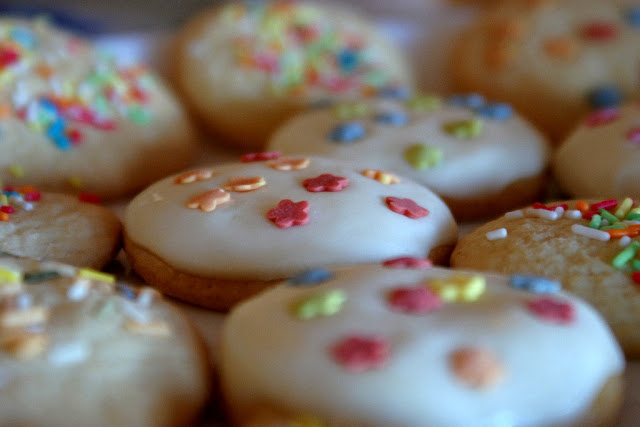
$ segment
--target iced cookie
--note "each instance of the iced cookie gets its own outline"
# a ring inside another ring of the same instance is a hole
[[[120,247],[121,225],[116,215],[106,208],[69,195],[52,193],[41,193],[32,187],[4,187],[0,193],[0,250],[21,256],[62,262],[82,267],[102,268],[114,257]]]
[[[559,290],[559,284],[539,278],[509,277],[436,268],[424,269],[423,259],[393,259],[381,265],[308,272],[237,306],[226,319],[221,337],[221,386],[233,421],[239,425],[423,426],[555,425],[588,426],[613,425],[621,404],[624,357],[608,327],[595,310],[577,298]],[[541,287],[540,283],[557,285]]]
[[[185,319],[173,308],[160,300],[159,294],[150,288],[134,289],[123,283],[115,284],[113,276],[87,269],[79,269],[62,264],[10,257],[3,253],[0,260],[0,425],[25,426],[47,425],[122,426],[190,426],[199,416],[207,397],[209,387],[208,362],[200,340]]]
[[[554,176],[560,187],[573,197],[601,197],[606,196],[623,197],[627,195],[640,197],[640,104],[633,103],[617,108],[602,109],[590,114],[561,145],[555,155],[554,162]]]
[[[327,5],[281,0],[272,2],[250,1],[234,1],[199,15],[185,27],[177,43],[175,65],[175,79],[185,99],[204,125],[221,137],[223,142],[236,146],[253,149],[262,148],[268,136],[284,119],[314,103],[335,99],[350,99],[380,94],[390,94],[413,85],[408,63],[400,52],[371,21],[337,4]]]
[[[436,263],[448,262],[448,256],[457,239],[457,227],[446,205],[431,191],[407,179],[360,165],[318,157],[284,157],[272,152],[246,154],[241,162],[209,167],[166,178],[152,185],[132,200],[125,212],[125,247],[134,269],[151,285],[168,294],[195,304],[221,310],[305,268],[379,261],[394,256],[428,256]]]
[[[286,153],[308,153],[355,160],[409,177],[425,185],[442,197],[459,221],[495,215],[536,200],[543,189],[549,154],[549,144],[539,132],[513,112],[509,104],[488,102],[479,94],[453,96],[446,100],[430,95],[419,96],[405,101],[386,100],[363,103],[342,103],[329,108],[307,112],[294,117],[277,130],[270,140],[268,148]]]
[[[482,17],[463,34],[453,56],[452,77],[458,90],[474,90],[493,98],[513,103],[515,108],[538,125],[558,142],[588,110],[618,105],[623,99],[639,95],[640,51],[640,2],[636,0],[614,0],[610,1],[592,0],[518,0],[502,2]]]
[[[451,261],[452,267],[509,273],[544,275],[560,281],[566,290],[573,292],[591,303],[599,310],[610,325],[628,356],[635,358],[640,357],[640,332],[637,326],[640,321],[640,260],[637,256],[640,245],[640,207],[630,199],[610,199],[602,201],[573,201],[551,205],[537,204],[525,209],[510,212],[498,219],[485,224],[461,239],[452,255]]]
[[[0,18],[0,148],[3,154],[0,160],[0,179],[4,184],[35,185],[46,191],[94,193],[106,199],[125,195],[185,166],[190,159],[193,147],[192,131],[183,111],[171,93],[144,66],[137,64],[122,64],[97,52],[89,42],[52,27],[43,20],[28,21]]]

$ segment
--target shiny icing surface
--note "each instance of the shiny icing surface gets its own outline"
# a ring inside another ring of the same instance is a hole
[[[288,277],[301,269],[318,266],[373,262],[394,256],[426,256],[433,247],[456,243],[457,228],[450,212],[440,199],[424,187],[405,179],[396,184],[386,185],[360,173],[368,167],[312,156],[307,167],[299,170],[281,171],[269,166],[269,161],[226,164],[203,169],[211,172],[212,177],[186,184],[175,184],[175,177],[169,177],[154,184],[138,195],[126,209],[124,221],[125,233],[135,243],[147,249],[177,269],[201,276],[243,280],[267,280]],[[227,191],[231,199],[209,212],[187,208],[186,204],[198,196],[225,186],[231,177],[263,177],[265,184],[252,191]],[[308,223],[283,229],[267,218],[268,213],[286,198],[296,203],[308,201]],[[318,177],[321,173],[347,178],[348,186],[336,192],[309,192],[303,184],[306,179]],[[428,215],[416,219],[392,211],[385,203],[387,197],[408,198],[429,211]]]
[[[322,155],[342,159],[353,159],[406,176],[426,185],[438,194],[452,199],[480,198],[498,193],[510,184],[522,178],[534,177],[542,173],[548,161],[549,147],[543,137],[533,127],[517,116],[500,120],[483,117],[470,108],[450,105],[443,100],[432,97],[436,106],[421,111],[411,106],[419,100],[399,101],[385,100],[369,102],[359,116],[346,119],[337,114],[341,106],[307,112],[295,117],[287,122],[274,133],[267,148],[285,153],[302,153]],[[358,122],[364,127],[364,135],[360,138],[344,143],[334,141],[329,137],[333,129],[342,124]],[[410,149],[417,146],[425,146],[440,153],[439,158],[423,167],[411,161]],[[476,119],[481,123],[482,129],[478,134],[467,137],[456,137],[453,130],[447,130],[447,124],[463,123]],[[394,125],[382,122],[376,118],[384,113],[406,115],[407,123]]]
[[[574,197],[609,197],[640,196],[640,105],[636,101],[621,107],[594,113],[584,118],[581,123],[559,148],[554,159],[554,174],[560,186]]]
[[[266,405],[291,414],[309,416],[329,425],[486,426],[521,425],[561,425],[575,423],[587,410],[607,379],[624,371],[624,361],[621,351],[600,316],[582,301],[566,293],[540,294],[511,288],[508,277],[435,268],[423,270],[369,265],[332,270],[331,276],[320,283],[285,283],[237,306],[226,320],[222,334],[221,373],[226,399],[236,422],[241,422]],[[390,295],[397,288],[430,288],[438,279],[460,283],[466,278],[479,276],[485,279],[485,290],[474,300],[463,302],[446,302],[440,308],[422,313],[404,313],[392,310]],[[388,358],[384,363],[359,372],[350,371],[333,353],[336,342],[353,335],[374,337],[388,344]],[[466,382],[459,369],[461,349],[478,349],[493,356],[487,366],[494,368],[493,382],[473,386]],[[295,316],[291,308],[301,301],[337,291],[342,293],[343,302],[337,311],[304,319]],[[573,318],[566,322],[546,318],[529,309],[532,301],[551,298],[556,304],[571,307]]]

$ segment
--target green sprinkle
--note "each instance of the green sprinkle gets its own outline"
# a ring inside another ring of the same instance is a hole
[[[442,160],[443,152],[440,148],[428,145],[429,144],[417,144],[409,147],[405,150],[404,155],[405,160],[414,168],[418,170],[423,170],[431,168],[439,164]]]
[[[640,247],[640,242],[634,241],[630,244],[615,256],[612,261],[612,265],[617,269],[622,269],[626,263],[632,260],[637,254]]]
[[[151,116],[148,110],[136,105],[132,105],[128,110],[128,116],[130,120],[137,124],[143,125],[149,123],[151,119]]]
[[[294,303],[291,308],[293,314],[298,318],[304,320],[322,316],[330,316],[339,312],[347,298],[345,293],[341,290],[333,290],[323,293],[312,295]]]
[[[604,219],[605,219],[612,225],[619,221],[619,219],[615,216],[604,209],[599,209],[600,214],[603,220]]]
[[[640,271],[640,259],[633,259],[631,262],[631,266],[633,271]]]
[[[626,220],[640,220],[640,212],[631,212],[627,215]]]
[[[473,119],[454,121],[443,124],[443,130],[447,133],[457,138],[464,139],[469,139],[477,137],[483,133],[484,123],[480,118],[473,118]]]
[[[612,225],[602,227],[598,228],[601,230],[605,230],[620,229],[624,229],[628,227],[624,224],[614,224]]]
[[[415,112],[429,112],[436,111],[440,109],[442,104],[441,98],[433,95],[425,95],[423,96],[416,97],[407,101],[407,107]]]
[[[597,214],[594,214],[589,224],[588,223],[588,227],[596,229],[600,229],[602,220],[601,216]]]
[[[60,277],[60,274],[56,271],[35,271],[33,272],[26,272],[24,275],[24,281],[30,283],[35,283],[47,281],[56,279]]]

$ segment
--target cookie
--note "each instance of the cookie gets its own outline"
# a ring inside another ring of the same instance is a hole
[[[558,143],[588,110],[618,105],[622,100],[640,95],[638,80],[640,56],[640,2],[633,0],[602,1],[598,0],[520,0],[502,2],[484,15],[462,35],[453,55],[451,74],[457,90],[478,91],[489,97],[512,103],[516,109],[546,132]]]
[[[457,227],[446,205],[429,190],[409,180],[381,171],[373,171],[365,166],[318,157],[278,157],[277,153],[262,152],[243,156],[244,161],[194,170],[159,181],[140,193],[127,207],[124,218],[125,248],[133,267],[149,284],[178,299],[219,310],[225,310],[235,303],[305,268],[379,261],[394,256],[430,256],[435,263],[445,263],[457,238]]]
[[[61,192],[87,192],[109,199],[123,196],[187,165],[194,148],[193,131],[176,99],[150,71],[140,64],[121,64],[99,52],[87,41],[53,27],[43,20],[23,20],[0,18],[0,148],[3,154],[0,160],[0,179],[6,185],[34,185],[43,190]]]
[[[62,264],[10,257],[5,254],[0,257],[0,272],[2,279],[0,286],[0,425],[182,426],[191,424],[198,418],[208,396],[209,382],[207,358],[203,346],[187,321],[172,307],[161,300],[157,291],[147,288],[135,289],[123,283],[116,284],[113,276],[87,269],[79,269]]]
[[[629,199],[609,199],[602,201],[572,201],[551,205],[538,204],[526,209],[511,212],[478,228],[462,238],[452,254],[451,263],[452,267],[506,273],[543,275],[560,281],[565,289],[583,298],[595,306],[608,322],[628,357],[640,358],[640,333],[637,327],[639,321],[640,301],[640,262],[637,258],[638,248],[638,221],[640,214],[637,203]]]
[[[268,149],[286,153],[309,153],[344,159],[353,159],[409,177],[425,185],[442,197],[459,221],[492,216],[537,200],[544,186],[546,169],[549,157],[549,144],[541,134],[524,120],[516,115],[508,104],[491,102],[476,94],[453,96],[446,100],[430,95],[417,96],[406,101],[386,100],[355,103],[341,103],[329,108],[302,113],[287,122],[275,132],[268,144]]]
[[[32,187],[5,187],[0,193],[0,250],[16,255],[62,262],[80,267],[102,268],[113,259],[120,248],[121,228],[120,221],[113,212],[102,206],[80,200],[76,197],[69,195],[45,192],[41,193]]]
[[[425,269],[421,259],[403,258],[375,265],[316,271],[323,280],[309,280],[309,272],[238,305],[227,318],[222,331],[220,366],[223,393],[233,421],[239,425],[363,425],[372,426],[569,425],[613,425],[621,404],[624,358],[608,327],[595,310],[577,298],[554,288],[526,287],[536,280],[437,268]],[[279,424],[266,422],[273,419],[288,420]]]
[[[586,118],[560,146],[554,157],[554,176],[560,187],[572,197],[610,197],[640,196],[640,124],[638,120],[640,113],[640,104],[632,103],[618,108],[602,109],[590,114]]]
[[[414,86],[408,63],[398,48],[369,20],[342,6],[280,0],[269,2],[231,2],[198,15],[185,28],[176,42],[175,75],[177,86],[202,124],[221,137],[221,143],[255,150],[263,147],[269,134],[285,119],[310,105],[332,99],[351,99],[374,95],[401,92]]]

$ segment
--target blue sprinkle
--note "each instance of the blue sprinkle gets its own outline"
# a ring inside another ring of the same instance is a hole
[[[640,6],[630,6],[627,10],[625,16],[625,17],[627,21],[631,26],[640,28]]]
[[[331,279],[333,275],[329,270],[321,269],[310,269],[299,274],[291,278],[288,282],[291,286],[310,285],[321,283]]]
[[[331,141],[340,142],[351,142],[359,139],[365,137],[365,127],[359,122],[347,122],[349,123],[344,123],[337,126],[330,132],[329,138]]]
[[[65,151],[70,149],[72,145],[69,139],[65,134],[64,121],[61,119],[59,119],[50,124],[46,131],[46,134],[54,143],[60,149]]]
[[[338,53],[337,57],[337,61],[339,65],[341,70],[348,73],[354,71],[357,66],[359,61],[357,52],[349,49],[345,49]]]
[[[475,109],[482,107],[486,103],[485,99],[482,95],[475,93],[471,93],[473,94],[463,95],[460,94],[451,96],[448,100],[451,106],[464,107]]]
[[[47,99],[44,99],[44,98],[39,100],[39,104],[41,108],[45,109],[48,112],[55,114],[59,111],[56,105]]]
[[[513,115],[513,109],[510,104],[504,103],[490,103],[475,109],[475,112],[479,115],[490,119],[497,120],[505,120],[510,119]]]
[[[617,106],[621,104],[624,97],[620,89],[614,85],[611,84],[598,87],[592,90],[588,95],[588,99],[589,103],[593,109],[607,108]]]
[[[509,284],[514,288],[528,291],[534,293],[556,293],[561,290],[561,286],[559,282],[541,276],[521,275],[512,275],[509,279]]]
[[[123,294],[127,299],[135,300],[138,297],[134,288],[128,285],[121,283],[117,283],[116,286],[116,290],[117,290]]]
[[[400,100],[404,100],[408,99],[411,95],[411,91],[407,87],[403,86],[388,86],[381,88],[378,92],[378,96],[384,98],[396,99]]]
[[[16,191],[3,191],[3,194],[7,196],[8,197],[15,196],[19,196],[20,194]]]
[[[403,112],[397,111],[395,112],[384,112],[377,114],[374,118],[376,122],[389,125],[398,126],[402,126],[408,124],[408,115]]]
[[[30,29],[22,27],[16,27],[11,30],[9,35],[12,40],[20,45],[24,48],[29,50],[33,50],[36,45],[36,39],[33,33]]]

